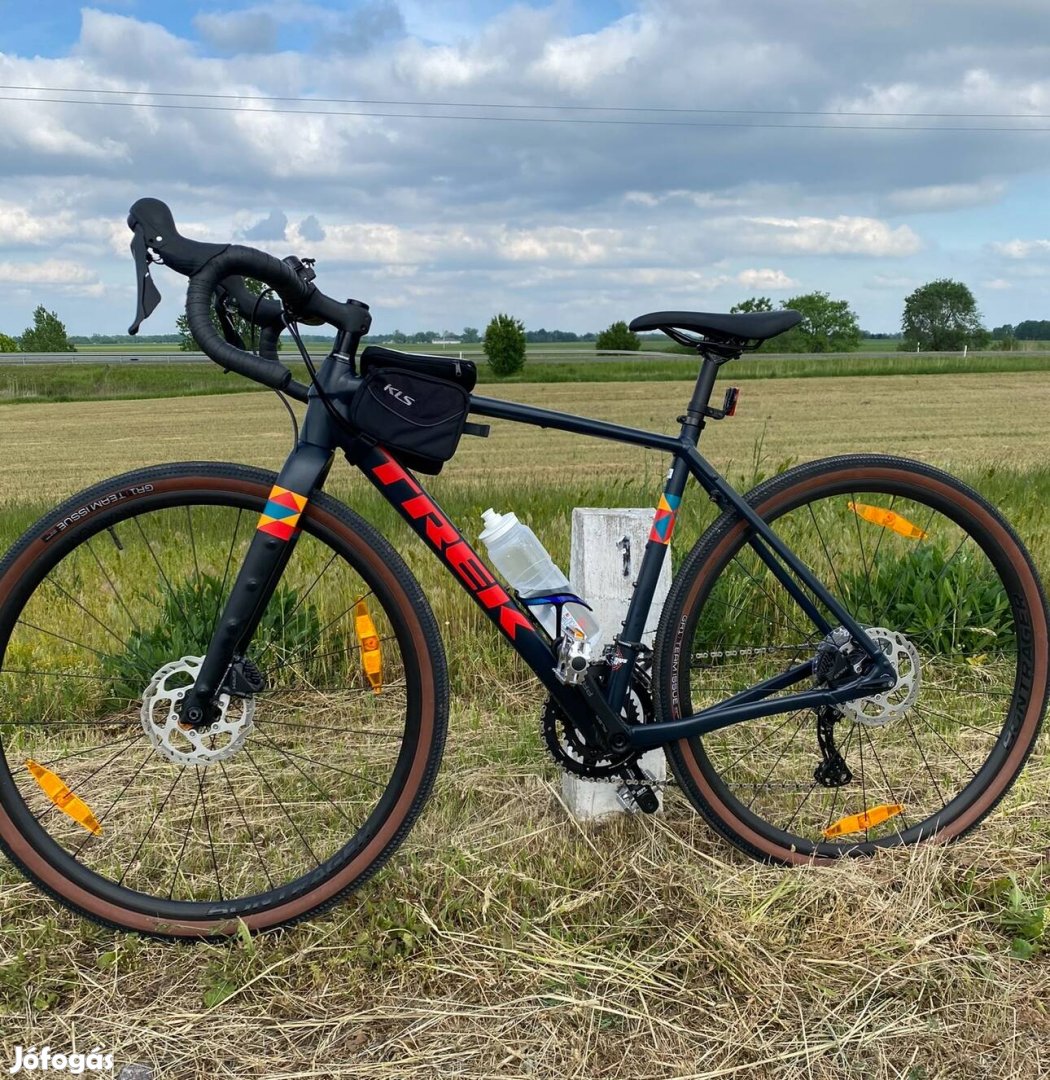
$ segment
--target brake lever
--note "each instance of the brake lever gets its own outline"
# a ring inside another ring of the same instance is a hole
[[[144,227],[140,224],[135,224],[133,238],[130,246],[134,258],[137,288],[137,298],[135,318],[128,331],[130,335],[136,335],[141,325],[152,313],[160,303],[161,295],[151,275],[150,266],[152,259],[147,247]]]

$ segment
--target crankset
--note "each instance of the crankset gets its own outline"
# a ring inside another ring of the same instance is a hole
[[[591,781],[622,779],[629,788],[647,787],[651,779],[638,764],[643,752],[633,748],[620,752],[596,745],[595,741],[579,730],[552,699],[548,698],[542,716],[542,729],[545,743],[554,760],[567,772]],[[652,722],[654,709],[651,678],[643,668],[635,667],[622,712],[623,719],[630,724]],[[608,667],[598,677],[599,684],[604,686],[608,678]],[[641,810],[649,807],[638,802]]]

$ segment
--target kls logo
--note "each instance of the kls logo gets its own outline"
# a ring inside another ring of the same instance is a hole
[[[415,403],[415,398],[406,394],[396,387],[389,383],[384,386],[385,391],[407,406],[411,406]]]
[[[26,1048],[16,1044],[14,1065],[8,1069],[9,1074],[15,1074],[24,1071],[28,1073],[40,1071],[62,1071],[77,1075],[87,1072],[113,1071],[113,1054],[102,1054],[100,1048],[96,1047],[89,1054],[75,1053],[52,1053],[50,1046],[46,1045],[37,1050],[36,1045]]]

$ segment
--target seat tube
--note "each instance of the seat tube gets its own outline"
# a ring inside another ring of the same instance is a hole
[[[630,678],[650,613],[656,588],[668,550],[683,492],[690,473],[688,462],[683,458],[676,458],[668,473],[664,489],[659,501],[622,629],[616,636],[607,699],[613,710],[618,712],[622,708],[630,683]]]
[[[615,639],[607,701],[614,712],[621,712],[630,684],[630,679],[641,645],[657,584],[670,543],[679,507],[690,472],[688,459],[677,455],[667,475],[666,483],[657,508],[637,579],[622,629]],[[678,418],[681,424],[680,439],[684,445],[696,447],[705,424],[704,419],[721,360],[705,354],[686,413]]]

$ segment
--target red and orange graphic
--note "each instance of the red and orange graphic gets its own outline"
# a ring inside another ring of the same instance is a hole
[[[257,529],[285,541],[292,539],[299,531],[297,527],[300,516],[307,506],[307,498],[275,484],[270,493],[267,504],[259,520]]]
[[[680,496],[665,494],[661,496],[655,515],[649,538],[650,542],[654,541],[665,545],[670,543],[675,522],[676,512],[681,500]]]

